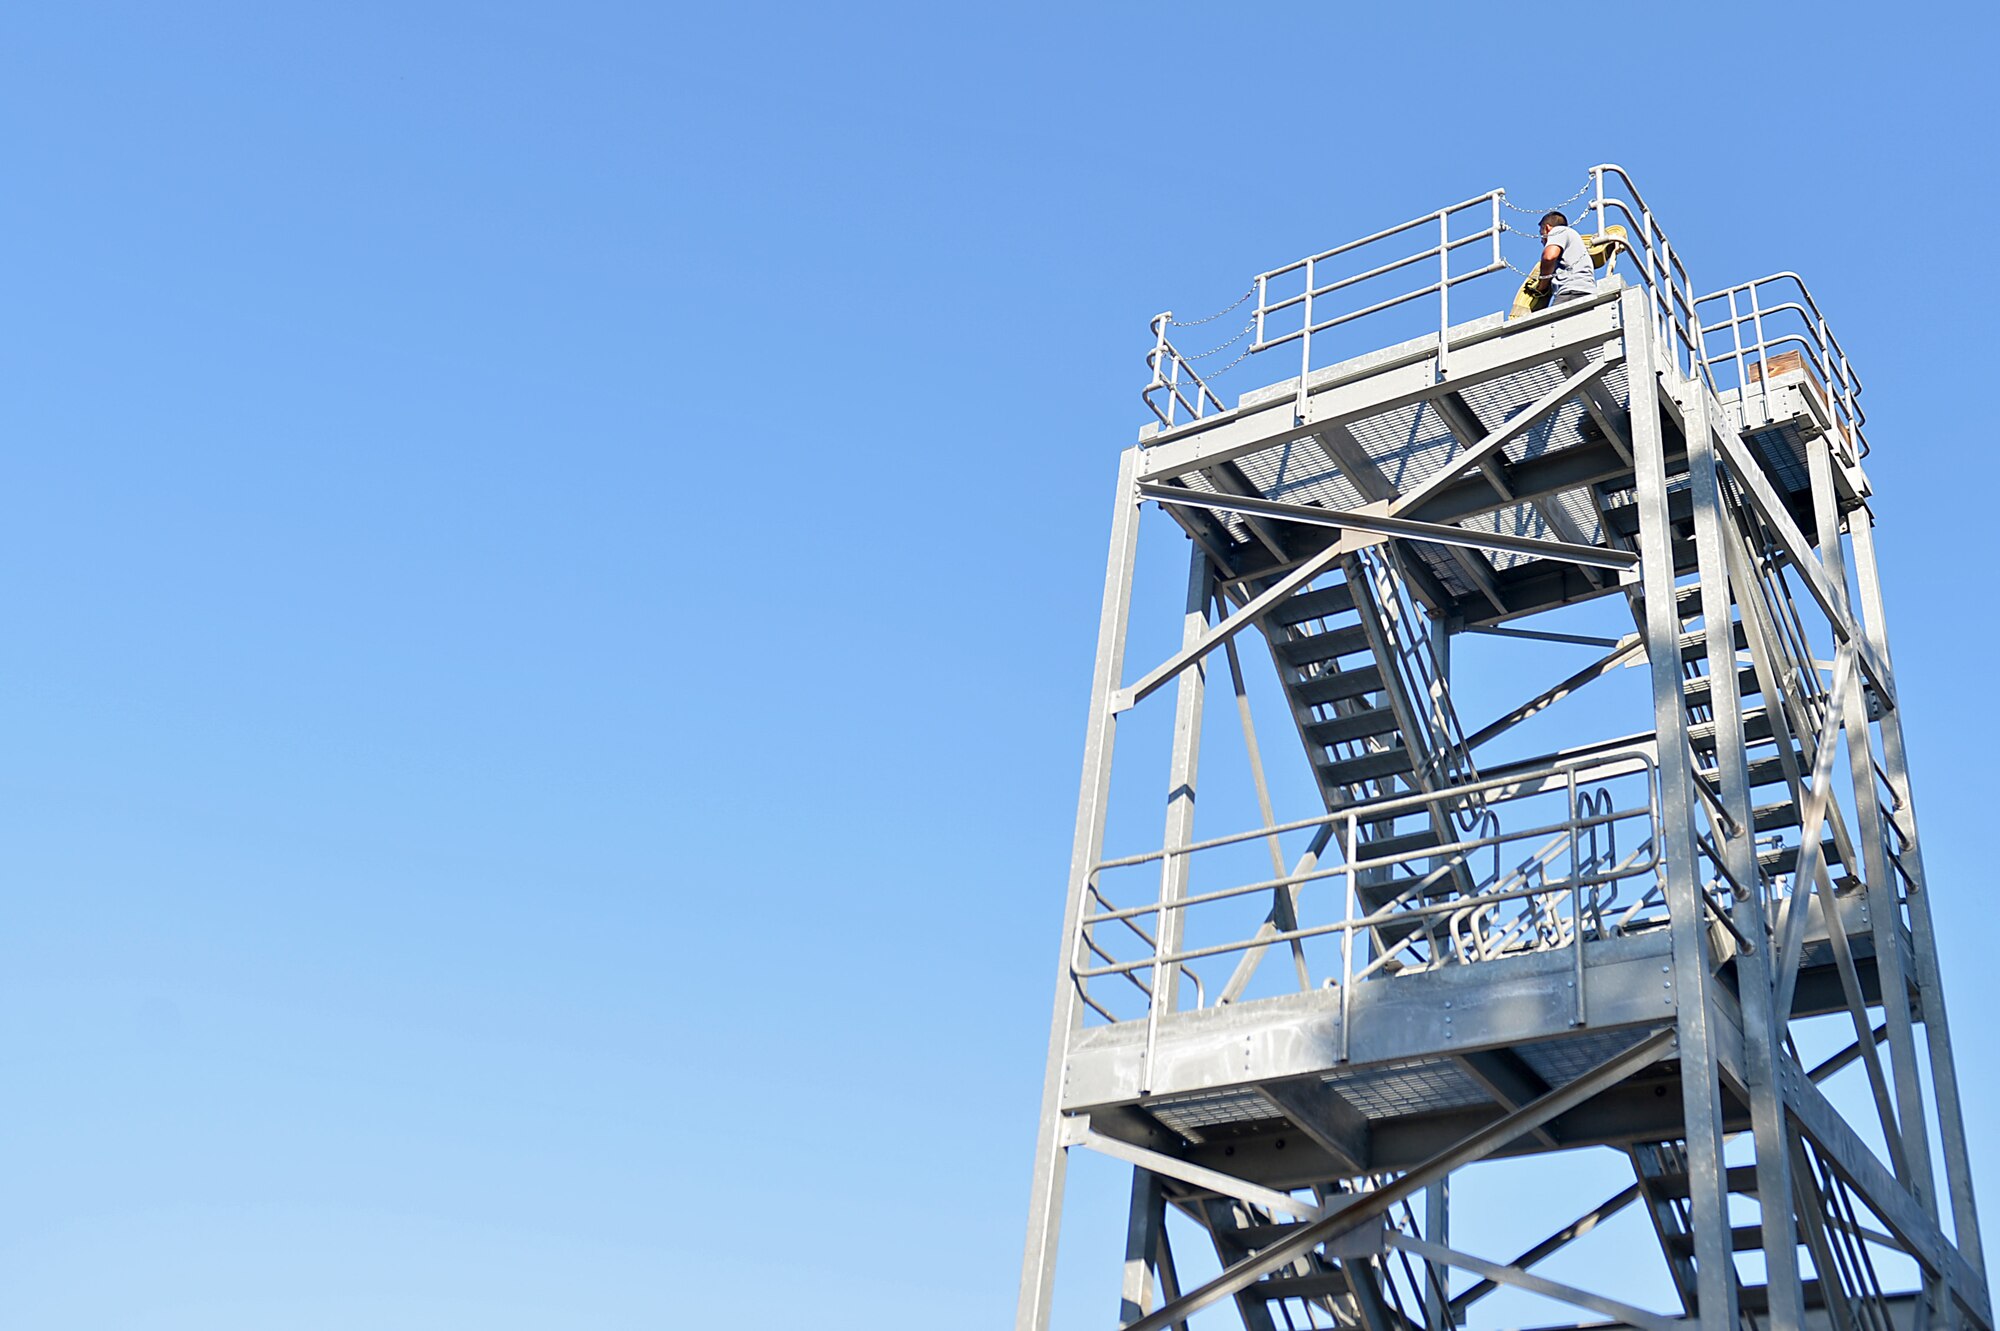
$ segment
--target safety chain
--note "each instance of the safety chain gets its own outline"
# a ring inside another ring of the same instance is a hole
[[[1565,209],[1567,205],[1589,192],[1592,187],[1588,182],[1583,188],[1566,200],[1548,209],[1537,210],[1521,208],[1508,202],[1502,194],[1502,203],[1517,213],[1539,217],[1550,211]],[[1538,232],[1530,232],[1502,220],[1500,228],[1503,232],[1538,241],[1540,237]],[[1519,267],[1502,254],[1502,263],[1512,271],[1525,278],[1536,275]]]
[[[1219,378],[1251,355],[1255,349],[1255,344],[1253,343],[1241,352],[1231,362],[1207,374],[1206,381],[1211,382]]]
[[[1226,315],[1240,306],[1255,294],[1255,286],[1246,291],[1227,307],[1208,316],[1192,320],[1184,320],[1169,318],[1169,326],[1186,328],[1197,326],[1211,322]]]
[[[1549,211],[1566,208],[1571,203],[1589,193],[1593,187],[1594,182],[1587,181],[1584,186],[1568,198],[1548,208],[1540,209],[1523,208],[1511,202],[1502,191],[1500,198],[1503,205],[1514,212],[1530,216],[1540,216]]]
[[[1181,360],[1190,362],[1204,359],[1232,346],[1254,329],[1256,322],[1254,318],[1237,333],[1224,342],[1199,353],[1181,356]]]

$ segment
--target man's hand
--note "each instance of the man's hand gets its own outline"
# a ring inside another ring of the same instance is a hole
[[[1532,295],[1539,296],[1547,293],[1551,285],[1551,279],[1548,274],[1536,273],[1529,277],[1525,285],[1528,292]]]

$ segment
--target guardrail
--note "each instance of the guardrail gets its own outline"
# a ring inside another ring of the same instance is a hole
[[[1182,412],[1190,420],[1200,420],[1211,410],[1223,410],[1222,402],[1194,370],[1190,362],[1167,340],[1166,331],[1171,324],[1172,311],[1165,311],[1153,317],[1152,326],[1156,336],[1155,345],[1146,358],[1152,376],[1141,397],[1164,427],[1174,429]],[[1194,399],[1191,403],[1183,391],[1183,387],[1193,387]],[[1155,395],[1164,392],[1164,408]]]
[[[1521,953],[1575,947],[1580,937],[1607,937],[1666,918],[1660,880],[1658,767],[1648,751],[1631,750],[1480,779],[1448,790],[1374,800],[1277,827],[1260,827],[1175,848],[1104,860],[1091,869],[1070,972],[1086,1006],[1103,1023],[1159,1017],[1155,996],[1187,987],[1159,981],[1187,978],[1196,1009],[1209,1005],[1211,995],[1244,992],[1242,975],[1219,988],[1198,974],[1195,963],[1232,957],[1241,973],[1273,948],[1289,949],[1295,960],[1291,989],[1337,987],[1344,1012],[1353,986],[1398,972],[1486,961]],[[1434,827],[1471,796],[1485,809],[1475,834],[1397,854],[1370,854],[1370,837],[1392,834],[1398,818],[1417,818]],[[1291,874],[1197,887],[1196,877],[1225,876],[1272,838],[1307,833],[1313,842]],[[1188,883],[1178,900],[1161,901],[1157,884],[1172,879]],[[1128,883],[1139,898],[1151,882],[1150,898],[1121,906],[1119,888]],[[1161,873],[1159,867],[1169,856],[1185,860],[1186,876]],[[1317,855],[1336,844],[1342,862],[1321,867]]]
[[[1356,558],[1371,584],[1370,602],[1379,615],[1380,629],[1403,696],[1408,699],[1413,731],[1407,742],[1425,754],[1419,783],[1432,791],[1469,787],[1479,775],[1465,740],[1465,734],[1441,675],[1422,612],[1417,608],[1393,545],[1359,550]],[[1455,824],[1469,832],[1485,809],[1476,792],[1451,811]]]
[[[1445,369],[1451,288],[1505,268],[1501,250],[1503,190],[1494,190],[1258,275],[1252,280],[1255,293],[1253,355],[1296,341],[1300,349],[1300,404],[1303,409],[1305,378],[1312,368],[1312,337],[1337,327],[1433,295],[1437,297],[1440,374]],[[1436,263],[1435,280],[1349,310],[1338,302],[1329,310],[1327,299],[1364,284],[1431,261]],[[1360,252],[1414,232],[1428,235],[1434,226],[1436,240],[1421,250],[1380,261],[1353,273],[1344,271]],[[1474,270],[1452,273],[1452,253],[1476,245],[1488,246],[1489,258]],[[1468,234],[1452,237],[1453,222],[1474,215],[1485,217],[1485,223]],[[1272,320],[1297,309],[1299,327],[1274,333]],[[1282,294],[1294,274],[1299,275],[1301,289],[1290,295]],[[1328,265],[1342,276],[1321,280]]]
[[[1172,431],[1224,410],[1222,401],[1193,365],[1249,336],[1250,340],[1231,365],[1297,344],[1298,412],[1304,414],[1307,378],[1325,353],[1328,334],[1421,302],[1435,300],[1436,371],[1447,378],[1454,289],[1512,268],[1502,252],[1502,238],[1509,230],[1537,241],[1538,235],[1506,224],[1503,208],[1521,212],[1498,188],[1256,275],[1243,299],[1254,300],[1248,323],[1220,346],[1189,355],[1174,347],[1167,334],[1175,326],[1170,311],[1151,320],[1155,343],[1148,355],[1149,381],[1141,396],[1163,428]],[[1601,232],[1613,224],[1624,226],[1635,282],[1648,292],[1658,335],[1672,349],[1684,377],[1701,374],[1705,363],[1693,289],[1686,269],[1656,216],[1622,167],[1607,163],[1590,168],[1583,211],[1574,220],[1580,231]],[[1424,323],[1406,320],[1374,340],[1341,341],[1337,350],[1356,355],[1423,331]],[[1513,292],[1495,285],[1490,311],[1504,310]],[[1464,296],[1456,302],[1464,318]]]
[[[1654,312],[1656,331],[1664,343],[1671,347],[1683,377],[1695,378],[1704,362],[1695,309],[1696,301],[1688,274],[1655,215],[1623,168],[1606,162],[1590,168],[1591,200],[1584,211],[1596,214],[1591,231],[1601,233],[1621,217],[1628,230],[1628,244],[1635,256],[1640,283],[1648,292]],[[1621,185],[1629,200],[1615,192]]]
[[[1734,389],[1745,408],[1755,401],[1765,420],[1770,419],[1770,380],[1794,367],[1784,363],[1790,356],[1783,348],[1796,348],[1799,368],[1806,370],[1841,439],[1861,457],[1870,451],[1864,432],[1865,413],[1857,402],[1863,385],[1802,278],[1788,270],[1698,297],[1699,331],[1712,374],[1711,386],[1718,391]]]

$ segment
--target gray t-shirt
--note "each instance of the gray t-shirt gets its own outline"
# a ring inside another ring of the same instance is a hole
[[[1571,227],[1565,225],[1552,228],[1543,244],[1561,246],[1561,252],[1553,276],[1553,290],[1555,294],[1594,294],[1596,290],[1594,270],[1588,249],[1580,235]]]

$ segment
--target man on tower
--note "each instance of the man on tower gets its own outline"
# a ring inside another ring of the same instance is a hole
[[[1552,307],[1595,294],[1596,288],[1591,254],[1583,239],[1571,226],[1563,212],[1552,210],[1541,219],[1540,230],[1545,247],[1538,267],[1530,283],[1531,288],[1547,289],[1553,284],[1553,293],[1548,303]]]

